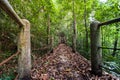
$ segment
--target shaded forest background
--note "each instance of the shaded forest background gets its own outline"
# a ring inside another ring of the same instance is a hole
[[[67,42],[68,45],[72,47],[74,45],[72,44],[74,33],[74,26],[76,26],[76,32],[75,30],[76,36],[76,48],[79,53],[85,57],[85,58],[90,59],[90,41],[89,37],[90,33],[90,23],[93,21],[98,21],[103,22],[120,16],[120,1],[118,0],[103,0],[105,1],[95,0],[48,0],[9,0],[9,1],[19,16],[24,19],[25,18],[29,20],[31,24],[31,36],[32,54],[37,54],[41,55],[52,49],[49,47],[55,47],[59,42],[59,37],[58,37],[60,32],[64,32],[66,36]],[[0,62],[2,61],[17,51],[17,43],[18,37],[17,37],[19,30],[18,26],[4,11],[0,9]],[[102,36],[101,41],[102,39],[102,46],[105,47],[114,48],[116,42],[117,44],[117,48],[120,48],[120,35],[119,31],[120,27],[120,23],[116,23],[116,24],[109,25],[101,28],[101,32]],[[103,60],[103,66],[104,70],[113,74],[113,75],[120,76],[120,51],[118,50],[114,52],[110,49],[104,49],[102,50]],[[115,52],[115,56],[111,55]]]

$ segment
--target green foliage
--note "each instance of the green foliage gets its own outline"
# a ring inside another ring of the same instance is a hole
[[[0,76],[0,80],[12,80],[16,77],[15,76],[11,70],[9,73],[4,73],[1,75]]]
[[[104,67],[103,67],[105,71],[106,71],[116,76],[120,77],[119,73],[120,74],[119,70],[120,72],[120,65],[115,62],[116,61],[112,61],[110,62],[106,62],[104,63]]]
[[[72,46],[73,22],[73,15],[72,13],[73,9],[72,0],[10,0],[10,2],[13,7],[17,13],[21,18],[25,18],[29,20],[31,24],[31,41],[32,49],[38,49],[42,47],[47,46],[47,37],[48,37],[47,33],[47,29],[48,23],[47,25],[48,17],[50,14],[50,36],[54,37],[53,38],[54,45],[55,47],[58,43],[58,34],[59,32],[63,32],[66,34],[67,42],[69,46]],[[105,3],[103,3],[98,0],[86,0],[86,3],[84,3],[84,0],[74,0],[75,4],[74,8],[75,8],[76,21],[77,29],[77,51],[78,51],[87,58],[90,59],[90,40],[88,39],[89,45],[88,43],[89,48],[87,53],[85,45],[86,37],[84,20],[84,16],[85,4],[86,6],[86,18],[88,33],[90,35],[89,25],[91,21],[90,18],[93,18],[93,20],[97,20],[101,22],[103,22],[114,18],[119,17],[120,13],[120,1],[118,0],[109,0]],[[4,52],[15,51],[16,51],[16,49],[18,37],[19,28],[17,26],[10,17],[3,12],[4,11],[0,9],[0,51]],[[105,26],[101,28],[102,38],[102,46],[107,47],[114,47],[113,45],[115,40],[116,32],[116,27],[119,29],[120,26],[115,24],[110,25],[106,26]],[[120,55],[120,51],[116,51],[116,56],[114,57],[111,55],[113,51],[111,50],[103,50],[103,59],[106,67],[111,67],[113,62],[114,68],[114,70],[111,70],[119,74],[118,71],[120,67],[120,58],[119,60]],[[118,46],[116,47],[120,48],[120,37],[118,40]],[[5,57],[11,54],[9,53],[7,53],[3,55],[5,56]],[[119,38],[120,34],[117,34]],[[107,64],[110,63],[111,63],[111,65]],[[41,52],[39,51],[39,53],[43,53]]]
[[[102,22],[107,21],[113,19],[117,17],[119,17],[120,11],[119,13],[119,8],[120,4],[119,3],[120,1],[118,0],[113,1],[115,0],[109,0],[105,3],[98,3],[97,7],[94,9],[96,9],[95,14],[95,19],[96,19]],[[103,48],[102,53],[103,53],[103,57],[104,65],[103,64],[104,70],[107,70],[105,71],[109,72],[117,76],[120,76],[119,73],[120,75],[119,70],[120,72],[120,66],[119,62],[120,64],[120,58],[119,60],[120,54],[119,56],[120,51],[117,50],[116,52],[116,56],[114,57],[112,56],[113,50],[108,49],[110,50],[105,49],[105,51]],[[110,25],[104,26],[101,28],[102,38],[102,46],[110,48],[113,48],[114,46],[114,42],[116,38],[117,37],[115,36],[119,36],[120,35],[118,30],[118,33],[117,34],[117,29],[119,29],[120,26],[115,24]],[[118,48],[120,47],[119,43],[120,39],[119,37],[118,38],[118,42],[117,47]],[[119,24],[118,22],[117,24]]]

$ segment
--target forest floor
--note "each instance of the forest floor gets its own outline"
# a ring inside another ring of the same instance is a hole
[[[78,53],[73,53],[71,48],[68,46],[64,44],[60,44],[55,48],[54,48],[52,53],[48,53],[41,57],[34,56],[32,72],[31,71],[31,76],[33,80],[120,80],[110,74],[108,74],[104,72],[103,75],[104,76],[99,77],[92,74],[91,73],[91,67],[90,62]]]

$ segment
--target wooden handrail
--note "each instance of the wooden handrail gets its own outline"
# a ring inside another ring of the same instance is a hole
[[[101,34],[100,27],[104,25],[108,25],[113,23],[120,22],[120,18],[116,18],[116,19],[111,20],[101,23],[100,23],[97,21],[92,22],[90,25],[90,32],[91,46],[91,63],[92,73],[96,75],[101,76],[102,74],[102,66],[101,68],[102,62],[102,49],[110,49],[120,50],[120,49],[118,49],[115,47],[116,48],[111,48],[101,47],[102,43],[101,45]]]
[[[120,22],[120,18],[118,18],[104,22],[98,24],[98,26],[108,25],[113,23]]]
[[[2,62],[0,63],[0,67],[1,66],[6,63],[10,60],[15,56],[17,56],[20,52],[19,51],[17,52],[8,58]]]
[[[16,21],[14,22],[17,22],[20,26],[24,26],[24,24],[20,18],[16,13],[8,1],[9,0],[0,0],[0,6],[12,19]]]
[[[20,80],[26,78],[30,80],[30,77],[31,73],[30,75],[31,69],[31,50],[30,35],[30,25],[29,21],[25,19],[21,19],[16,13],[8,1],[9,0],[0,0],[0,8],[1,8],[16,22],[21,27],[20,31],[21,30],[19,34],[18,49],[21,53],[20,57],[19,55],[18,64],[18,70],[19,78]],[[7,59],[5,60],[1,63],[0,62],[0,66],[4,64],[10,60],[15,56],[19,54],[19,52],[17,52],[17,53],[13,55]]]

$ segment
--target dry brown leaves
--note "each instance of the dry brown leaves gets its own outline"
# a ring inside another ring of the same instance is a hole
[[[11,74],[12,71],[12,74],[17,75],[17,60],[15,59],[14,59],[10,60],[10,61],[6,63],[1,66],[0,67],[0,77],[1,79],[3,74],[4,76],[4,73],[7,77],[8,76]]]
[[[34,59],[33,68],[31,74],[32,80],[118,80],[113,77],[114,76],[108,75],[103,75],[102,77],[98,77],[91,74],[90,73],[91,68],[89,67],[91,67],[89,61],[88,61],[78,53],[73,53],[71,48],[67,46],[64,44],[59,44],[53,51],[53,53],[49,53],[43,56],[42,58],[40,57],[35,60]]]

